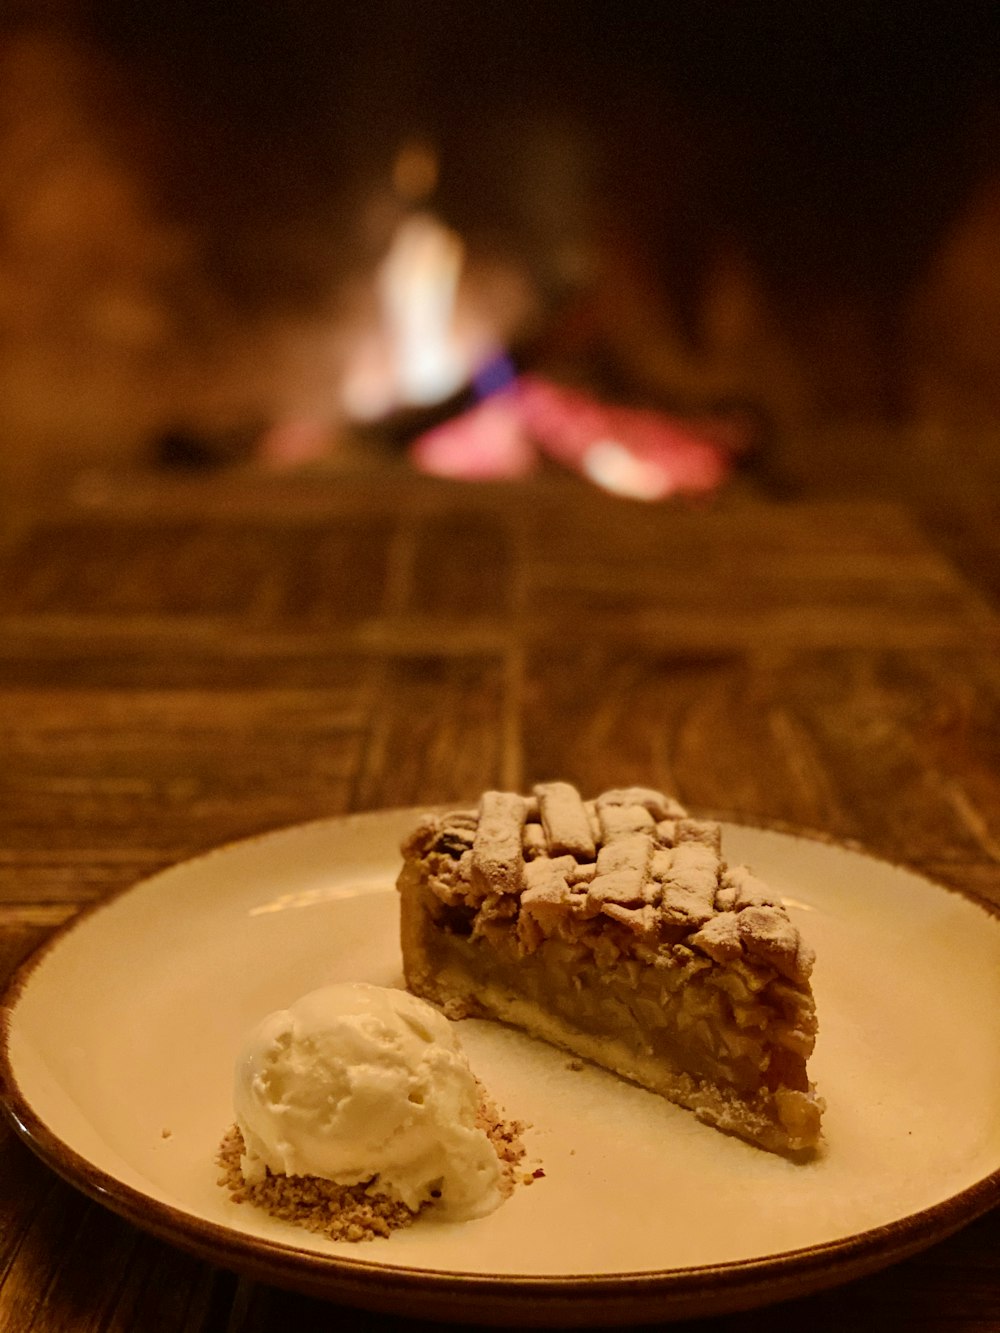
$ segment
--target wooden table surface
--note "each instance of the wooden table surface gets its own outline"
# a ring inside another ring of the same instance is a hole
[[[480,489],[434,483],[388,467],[384,473],[275,479],[235,474],[191,479],[94,475],[10,502],[0,517],[0,961],[3,976],[79,908],[207,847],[264,830],[347,811],[465,799],[490,786],[518,787],[558,775],[591,792],[631,782],[667,788],[696,810],[825,831],[1000,904],[1000,615],[987,594],[957,572],[903,507],[866,500],[772,502],[734,488],[710,506],[637,506],[560,477]],[[141,1232],[58,1180],[5,1125],[0,1132],[0,1333],[135,1330],[200,1333],[399,1327],[401,1320],[346,1311],[215,1269]],[[879,1328],[983,1330],[1000,1328],[1000,1211],[994,1210],[928,1251],[877,1275],[788,1304],[697,1324],[718,1330]]]

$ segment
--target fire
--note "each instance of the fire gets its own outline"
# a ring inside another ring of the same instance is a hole
[[[471,289],[464,239],[433,212],[427,202],[438,182],[439,164],[433,147],[420,139],[403,145],[392,166],[391,177],[394,195],[401,214],[386,253],[375,274],[373,324],[354,344],[341,387],[342,408],[350,420],[374,422],[402,409],[428,407],[446,400],[469,384],[494,347],[494,335],[482,303]]]
[[[342,404],[349,418],[360,421],[376,421],[402,408],[435,404],[457,392],[469,378],[468,355],[458,339],[455,324],[456,299],[466,250],[459,236],[427,211],[408,216],[400,225],[375,277],[375,326],[358,340],[349,359],[342,386]]]
[[[411,446],[410,459],[420,471],[465,480],[508,479],[528,474],[546,458],[619,495],[651,502],[675,494],[713,491],[730,472],[733,451],[713,432],[656,411],[607,404],[590,394],[560,386],[536,374],[519,374],[502,347],[532,304],[516,266],[487,263],[478,253],[473,265],[465,240],[434,213],[429,202],[438,182],[439,162],[432,146],[418,139],[402,147],[391,169],[393,228],[383,257],[365,287],[366,319],[353,323],[339,390],[339,409],[349,422],[377,423],[403,411],[433,407],[466,392],[474,405],[419,436]],[[276,465],[292,465],[312,455],[317,443],[308,421],[292,421],[267,435],[261,454]]]
[[[591,395],[562,387],[540,376],[526,374],[513,377],[470,410],[423,434],[413,445],[412,458],[418,469],[432,474],[470,480],[511,478],[527,474],[545,457],[579,473],[607,491],[635,500],[657,501],[676,493],[704,493],[719,487],[731,470],[732,457],[708,429],[701,429],[656,411],[607,405]]]
[[[470,376],[468,349],[462,346],[456,325],[456,305],[460,278],[465,259],[465,248],[460,236],[428,213],[418,213],[405,220],[398,230],[391,249],[378,272],[377,285],[385,332],[390,344],[399,400],[403,405],[424,406],[441,402],[462,388]]]

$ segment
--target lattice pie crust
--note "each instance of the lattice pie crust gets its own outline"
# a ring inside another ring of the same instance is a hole
[[[504,1020],[615,1072],[693,1111],[699,1119],[773,1151],[798,1153],[818,1145],[822,1104],[806,1074],[818,1024],[809,979],[814,958],[779,899],[745,867],[728,867],[721,856],[719,824],[691,819],[674,799],[644,788],[615,789],[587,802],[566,782],[536,785],[532,797],[490,790],[476,808],[425,816],[403,845],[404,864],[399,878],[404,966],[409,989],[439,1004],[453,1017],[478,1016]]]

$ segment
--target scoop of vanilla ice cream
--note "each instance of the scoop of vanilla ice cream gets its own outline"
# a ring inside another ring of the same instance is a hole
[[[415,1210],[430,1197],[439,1198],[441,1213],[454,1219],[484,1216],[500,1203],[501,1168],[493,1145],[476,1122],[481,1093],[451,1023],[430,1005],[407,992],[359,983],[345,983],[316,990],[265,1018],[247,1038],[236,1066],[234,1099],[236,1119],[244,1141],[243,1174],[250,1183],[263,1177],[266,1168],[276,1174],[319,1176],[348,1186],[379,1176],[375,1188]]]

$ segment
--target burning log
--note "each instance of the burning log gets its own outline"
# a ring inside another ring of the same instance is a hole
[[[734,451],[706,429],[661,411],[607,404],[595,396],[561,386],[545,378],[528,374],[516,377],[470,409],[418,436],[409,452],[414,465],[425,473],[465,480],[510,479],[525,475],[545,457],[581,474],[604,489],[636,499],[658,501],[674,494],[703,494],[716,490],[730,474],[735,463]]]

